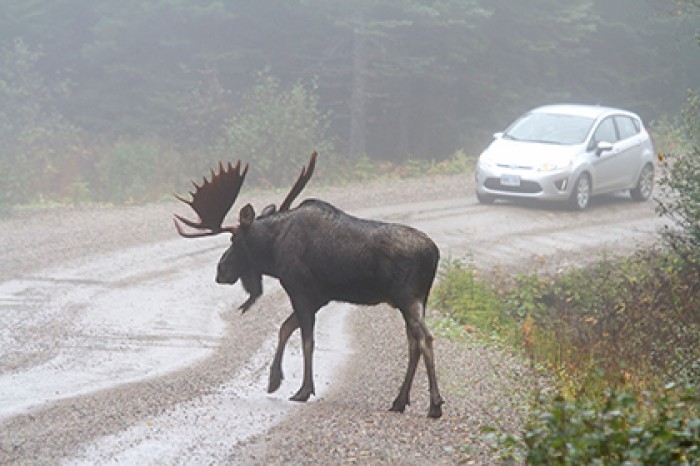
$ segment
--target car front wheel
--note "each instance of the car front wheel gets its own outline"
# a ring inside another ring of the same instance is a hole
[[[493,204],[496,200],[495,196],[494,196],[487,194],[483,194],[477,191],[476,192],[476,196],[480,204]]]
[[[586,173],[582,173],[579,177],[574,185],[569,202],[569,207],[573,210],[581,211],[587,207],[589,203],[591,195],[591,183],[590,176]]]
[[[642,170],[636,187],[630,190],[630,193],[633,200],[640,202],[646,201],[652,196],[654,181],[654,167],[650,164],[646,164]]]

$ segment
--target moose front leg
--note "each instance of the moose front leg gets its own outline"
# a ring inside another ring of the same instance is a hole
[[[296,317],[300,320],[299,325],[301,329],[303,352],[304,365],[303,376],[303,382],[301,387],[295,395],[290,398],[291,401],[296,401],[303,402],[307,401],[312,394],[315,395],[315,390],[313,378],[313,361],[314,339],[314,332],[315,316],[312,312],[310,315],[299,315]]]
[[[295,313],[292,313],[282,324],[279,331],[278,343],[275,355],[272,364],[270,372],[268,388],[268,393],[273,393],[280,387],[281,381],[284,378],[281,365],[286,344],[291,335],[299,326]]]
[[[260,275],[250,274],[241,276],[241,281],[245,290],[249,293],[249,297],[243,304],[238,307],[244,313],[250,308],[263,293],[262,280],[262,276]]]

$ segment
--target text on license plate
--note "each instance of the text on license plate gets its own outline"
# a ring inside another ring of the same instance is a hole
[[[504,186],[520,186],[521,183],[520,176],[516,175],[502,175],[500,179],[500,184]]]

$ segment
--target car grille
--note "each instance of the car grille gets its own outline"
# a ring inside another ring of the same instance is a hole
[[[523,165],[519,165],[499,164],[495,164],[500,168],[504,168],[518,170],[533,170],[534,167],[530,166]]]
[[[487,178],[484,183],[485,187],[489,189],[507,192],[520,193],[537,193],[542,191],[542,188],[540,184],[536,182],[524,180],[521,182],[520,186],[505,186],[500,183],[500,179],[496,178]]]

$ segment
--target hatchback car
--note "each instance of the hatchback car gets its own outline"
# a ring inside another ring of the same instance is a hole
[[[480,156],[475,170],[477,199],[483,203],[492,203],[498,198],[527,198],[545,200],[566,201],[572,209],[582,210],[587,207],[592,196],[616,191],[629,190],[634,201],[645,201],[651,197],[654,184],[654,151],[651,139],[639,116],[631,112],[619,109],[599,106],[561,104],[540,107],[530,111],[519,118],[503,132],[494,134],[494,140]]]

